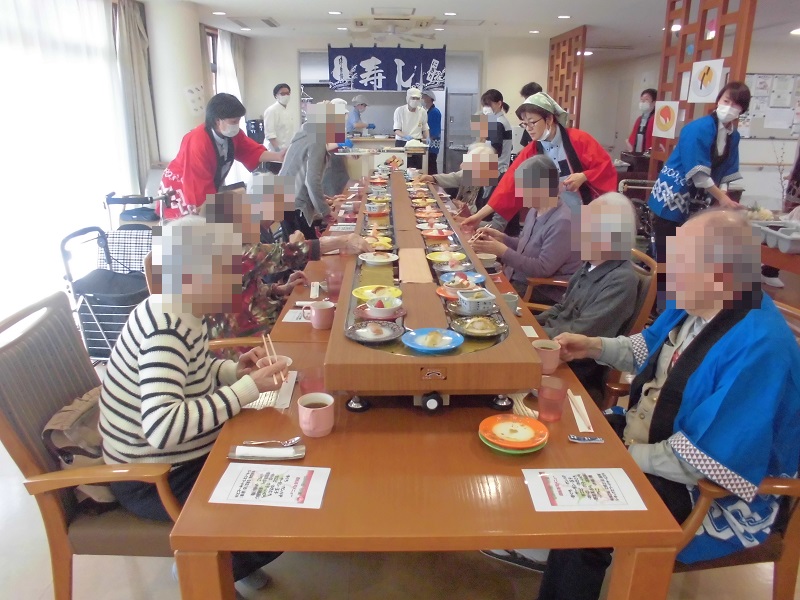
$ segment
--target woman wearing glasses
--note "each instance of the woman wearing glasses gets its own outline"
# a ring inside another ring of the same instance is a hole
[[[531,137],[533,142],[525,147],[510,167],[508,173],[512,173],[518,165],[536,154],[545,154],[553,160],[559,169],[559,177],[563,191],[561,198],[574,211],[579,211],[581,204],[587,204],[601,194],[613,191],[617,188],[617,174],[610,157],[604,148],[590,134],[577,129],[565,127],[568,115],[547,93],[541,92],[528,97],[515,113]],[[513,177],[503,177],[486,206],[462,223],[468,226],[475,226],[494,212],[508,220],[520,210],[521,202],[515,197]]]

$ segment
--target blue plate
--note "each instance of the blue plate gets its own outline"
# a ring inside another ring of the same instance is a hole
[[[448,329],[434,328],[423,328],[407,332],[402,336],[401,341],[407,346],[419,352],[431,354],[441,353],[449,351],[459,347],[464,341],[464,337],[460,334],[454,331]],[[433,347],[425,344],[427,337],[430,333],[435,331],[440,333],[447,341],[443,344]]]
[[[476,272],[472,271],[466,271],[465,274],[469,279],[472,283],[479,284],[485,282],[485,276]],[[454,279],[456,273],[453,272],[449,273],[445,273],[440,276],[440,280],[442,284],[449,282]]]

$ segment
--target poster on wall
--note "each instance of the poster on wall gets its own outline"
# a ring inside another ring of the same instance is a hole
[[[328,55],[330,88],[337,91],[405,91],[412,87],[435,91],[445,91],[445,62],[446,48],[435,49],[394,47],[390,48],[372,47],[357,47],[335,48],[329,46]]]
[[[710,103],[715,102],[716,97],[724,82],[724,60],[718,59],[719,60],[701,61],[693,63],[689,89],[688,102],[693,103]]]
[[[657,101],[655,106],[654,119],[653,136],[670,139],[674,139],[677,125],[679,102],[675,101]]]

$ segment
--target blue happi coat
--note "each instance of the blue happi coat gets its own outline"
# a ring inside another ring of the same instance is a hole
[[[760,309],[752,309],[713,344],[697,368],[688,378],[668,443],[679,457],[734,495],[714,501],[700,529],[693,540],[678,556],[679,561],[689,563],[720,557],[759,543],[767,537],[778,510],[779,501],[776,497],[756,494],[757,485],[766,477],[797,477],[800,453],[800,347],[771,299],[763,294]],[[660,351],[670,331],[682,322],[687,313],[670,306],[652,326],[633,338],[636,362],[640,372]],[[694,501],[700,490],[694,485],[689,489]],[[714,327],[713,319],[706,327]]]
[[[690,177],[699,172],[705,172],[717,186],[742,178],[739,172],[739,133],[735,129],[729,137],[729,154],[723,159],[713,165],[713,155],[717,137],[718,122],[714,114],[689,122],[682,130],[677,144],[661,171],[650,195],[648,205],[652,212],[664,219],[679,223],[685,222],[689,215],[689,201],[696,191]]]

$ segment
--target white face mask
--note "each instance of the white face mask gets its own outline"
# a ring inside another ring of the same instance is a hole
[[[418,108],[420,104],[420,100],[412,98],[408,100],[408,106],[411,108]]]
[[[540,141],[548,141],[551,134],[552,133],[550,128],[548,127],[547,127],[544,132],[542,136],[539,140]]]
[[[640,112],[644,113],[649,112],[652,108],[652,104],[648,102],[640,102],[639,104],[639,108]]]
[[[741,113],[740,109],[734,107],[729,105],[718,105],[716,112],[718,118],[721,123],[727,124],[737,119]]]
[[[228,125],[224,123],[220,123],[220,133],[225,137],[232,138],[236,136],[240,132],[240,128],[238,124],[234,125]]]
[[[290,98],[290,95],[278,95],[277,98],[278,103],[285,107],[288,103]]]
[[[491,107],[489,106],[483,106],[482,109],[483,114],[487,116],[494,114],[494,113]]]

